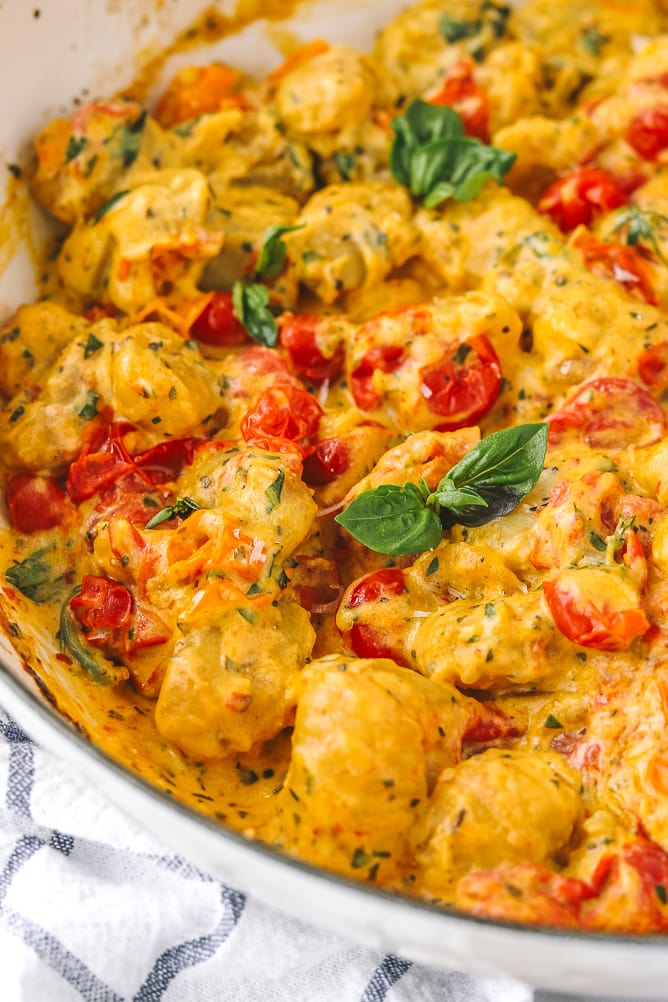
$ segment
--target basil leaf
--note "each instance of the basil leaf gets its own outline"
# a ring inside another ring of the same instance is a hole
[[[464,39],[469,38],[478,33],[481,27],[480,22],[474,21],[457,20],[444,13],[439,17],[439,30],[445,40],[451,43]]]
[[[147,117],[147,111],[142,111],[136,120],[129,124],[125,124],[121,127],[119,135],[119,146],[118,151],[115,155],[121,159],[124,167],[127,168],[137,159],[141,145],[143,132]]]
[[[280,238],[285,234],[303,228],[305,224],[297,225],[276,225],[269,228],[265,233],[255,269],[255,278],[265,280],[276,277],[281,271],[285,263],[287,248],[285,242]]]
[[[616,224],[612,231],[616,235],[621,229],[626,229],[625,241],[627,245],[636,246],[641,240],[645,241],[663,264],[668,263],[657,242],[655,230],[664,228],[668,222],[668,217],[652,210],[644,210],[637,206],[628,206],[616,213]]]
[[[468,526],[478,526],[512,511],[523,497],[534,488],[543,469],[548,437],[548,425],[541,423],[521,425],[494,433],[483,439],[447,473],[432,496],[441,509],[441,519],[445,527],[458,523]],[[453,489],[474,490],[486,506],[483,511],[480,501],[469,501],[450,513],[447,508]]]
[[[40,604],[51,601],[63,580],[54,575],[54,565],[46,558],[54,549],[53,545],[37,549],[30,555],[22,561],[16,563],[5,571],[6,580],[28,598],[36,603]]]
[[[440,519],[433,509],[426,507],[423,495],[413,483],[401,485],[383,485],[360,494],[334,520],[348,530],[353,537],[374,551],[395,556],[419,553],[437,546],[441,539],[442,529]]]
[[[186,496],[182,497],[178,497],[173,504],[163,508],[152,517],[145,525],[145,529],[154,529],[164,522],[169,521],[176,517],[185,520],[196,511],[201,509],[201,506],[189,497]]]
[[[262,284],[238,282],[233,286],[233,307],[236,317],[245,328],[250,337],[265,346],[272,347],[276,345],[278,337],[278,327],[269,305],[269,296],[267,288]]]
[[[94,223],[98,222],[123,198],[129,193],[129,189],[125,189],[117,192],[99,207],[94,217]]]
[[[476,198],[488,180],[503,182],[503,178],[516,159],[516,154],[487,145],[477,139],[465,136],[460,116],[451,108],[416,100],[410,106],[405,114],[394,119],[392,125],[395,134],[390,153],[389,167],[396,180],[408,187],[415,196],[423,198],[426,208],[432,208],[451,196],[461,203]]]

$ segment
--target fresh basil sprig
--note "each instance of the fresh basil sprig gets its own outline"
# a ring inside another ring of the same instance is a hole
[[[262,345],[273,348],[276,344],[278,337],[278,328],[269,304],[269,294],[265,285],[253,283],[246,283],[238,281],[234,285],[232,294],[233,308],[236,317],[245,328],[250,337]]]
[[[266,347],[275,347],[278,337],[278,330],[274,314],[269,303],[269,294],[267,288],[260,282],[277,277],[284,265],[288,248],[282,238],[286,233],[302,228],[304,224],[287,226],[279,225],[269,227],[265,233],[253,276],[254,282],[237,281],[234,285],[232,297],[234,313],[239,321],[245,328],[250,337]]]
[[[184,496],[176,499],[174,503],[163,508],[154,515],[145,525],[145,529],[154,529],[164,522],[169,521],[176,517],[185,520],[196,511],[202,509],[199,504],[189,497]]]
[[[303,228],[305,224],[297,225],[276,225],[268,228],[265,233],[256,264],[254,276],[255,280],[268,280],[277,276],[281,271],[285,263],[287,248],[285,243],[281,238],[286,234]]]
[[[395,134],[390,153],[390,169],[396,180],[407,186],[416,197],[422,198],[426,208],[432,208],[451,197],[462,203],[476,198],[487,181],[493,179],[500,183],[516,159],[516,154],[486,144],[477,139],[465,136],[461,118],[452,108],[415,100],[408,108],[405,114],[394,119],[392,125]]]
[[[384,485],[362,492],[334,519],[357,540],[376,552],[397,556],[421,552],[434,548],[440,541],[443,529],[458,523],[467,526],[478,526],[509,513],[536,484],[543,469],[548,437],[547,424],[539,423],[521,425],[494,433],[483,439],[458,463],[443,478],[433,493],[423,480],[418,484]]]

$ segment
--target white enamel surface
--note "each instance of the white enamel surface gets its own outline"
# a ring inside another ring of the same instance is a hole
[[[612,997],[665,998],[668,972],[668,941],[643,941],[560,934],[520,929],[453,916],[328,877],[226,832],[147,787],[85,743],[40,700],[4,638],[0,641],[0,702],[35,739],[83,773],[120,806],[173,847],[223,879],[269,903],[292,914],[368,944],[433,966],[452,967],[484,975],[508,974],[538,987]],[[200,0],[37,0],[5,0],[0,9],[0,163],[20,159],[30,136],[53,115],[70,110],[72,97],[104,95],[132,80],[136,48],[152,51],[205,6]],[[370,44],[375,27],[405,5],[402,0],[342,0],[315,4],[291,28],[305,38],[319,36],[363,46]],[[261,27],[215,46],[215,55],[257,73],[280,58]],[[12,264],[0,277],[0,314],[33,295],[28,257],[18,249]],[[208,52],[188,53],[188,62],[210,59]],[[38,5],[42,16],[32,16]]]

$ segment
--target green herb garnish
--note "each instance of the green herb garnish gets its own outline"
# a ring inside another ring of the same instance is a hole
[[[304,228],[305,223],[298,225],[276,225],[269,228],[265,233],[255,269],[254,277],[258,280],[267,280],[276,277],[284,267],[287,251],[286,243],[280,238],[287,233]]]
[[[544,727],[550,729],[563,729],[563,725],[554,715],[550,713],[544,722]]]
[[[105,202],[99,207],[94,217],[94,222],[97,223],[124,197],[129,194],[129,189],[119,191],[114,194]]]
[[[233,307],[236,317],[245,328],[250,337],[266,347],[275,347],[278,337],[278,328],[273,314],[269,305],[269,294],[267,289],[264,285],[237,281],[233,288]]]
[[[412,102],[405,114],[394,119],[392,125],[395,135],[390,154],[390,169],[396,180],[408,187],[415,196],[423,199],[424,206],[431,209],[452,196],[459,203],[477,198],[487,180],[496,180],[499,184],[516,159],[516,154],[490,146],[477,139],[465,136],[460,116],[450,107],[433,105],[420,100]]]
[[[616,234],[625,229],[625,243],[630,246],[636,246],[643,240],[651,249],[663,264],[668,263],[657,242],[655,230],[668,225],[668,217],[655,211],[642,209],[637,206],[627,206],[616,213],[616,223],[612,232]]]
[[[412,554],[435,548],[440,541],[443,529],[458,523],[467,526],[478,526],[511,512],[523,497],[533,489],[543,469],[548,431],[547,424],[525,424],[494,433],[483,439],[443,477],[435,491],[431,493],[427,484],[382,485],[359,494],[335,520],[356,539],[374,551],[395,556]]]
[[[152,529],[157,527],[164,522],[169,521],[177,517],[185,520],[196,511],[201,509],[201,506],[189,497],[185,496],[176,498],[174,503],[163,508],[152,517],[145,525],[145,529]],[[144,502],[146,505],[146,498]]]
[[[54,577],[54,566],[47,558],[55,547],[47,546],[36,550],[22,561],[14,564],[4,573],[7,581],[29,599],[39,604],[50,601],[57,590],[59,578]]]

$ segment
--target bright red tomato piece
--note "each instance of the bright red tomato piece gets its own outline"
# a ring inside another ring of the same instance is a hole
[[[405,351],[400,346],[382,345],[372,348],[366,352],[358,366],[351,374],[351,388],[353,396],[358,407],[363,410],[369,410],[380,405],[381,399],[373,384],[373,374],[377,370],[387,373],[394,371],[400,364]]]
[[[461,59],[448,73],[444,79],[441,90],[428,100],[430,104],[450,106],[460,115],[465,132],[469,136],[477,138],[485,142],[489,142],[489,96],[487,91],[475,81],[473,63],[471,59]]]
[[[406,589],[403,571],[398,568],[386,568],[371,572],[359,579],[352,589],[347,599],[346,603],[349,607],[353,608],[393,596],[402,595]]]
[[[234,312],[232,296],[231,292],[215,292],[210,300],[190,328],[190,334],[196,340],[202,343],[224,347],[240,346],[249,342],[249,336]]]
[[[402,665],[407,665],[407,661],[395,638],[389,631],[383,630],[370,623],[358,620],[346,634],[346,641],[352,651],[360,658],[388,658]],[[406,591],[403,571],[394,567],[371,572],[360,579],[353,586],[346,600],[346,605],[352,608],[359,608],[366,605],[385,601],[391,596],[400,596]]]
[[[130,425],[123,423],[110,423],[96,428],[77,459],[71,464],[66,481],[66,490],[71,499],[78,504],[109,486],[133,468],[133,461],[123,442],[123,436],[131,429]]]
[[[448,351],[441,362],[422,370],[422,382],[420,390],[431,410],[445,419],[436,430],[454,430],[474,424],[490,409],[499,394],[502,378],[500,361],[489,339],[480,333],[459,346],[454,353]]]
[[[206,441],[195,437],[188,437],[161,442],[148,450],[132,457],[134,463],[143,474],[147,475],[153,484],[161,484],[178,478],[185,467],[192,464],[197,447]],[[211,443],[214,447],[219,443]]]
[[[584,264],[591,272],[614,280],[629,293],[652,305],[658,305],[658,299],[654,287],[650,268],[637,247],[611,242],[602,242],[586,234],[574,244],[581,252]]]
[[[256,445],[269,451],[282,451],[280,442],[288,442],[299,447],[303,457],[313,450],[312,439],[317,432],[323,411],[314,397],[305,390],[290,383],[281,382],[264,390],[253,408],[246,413],[241,423],[242,436],[250,445]]]
[[[668,341],[663,341],[643,351],[638,360],[638,373],[643,382],[655,392],[662,393],[668,386]]]
[[[635,115],[629,124],[626,137],[628,142],[641,157],[649,161],[655,161],[668,146],[668,106],[659,106],[651,108],[646,108]]]
[[[548,417],[551,444],[558,444],[566,434],[572,432],[594,449],[621,449],[629,445],[644,446],[654,444],[662,438],[666,429],[666,420],[662,408],[647,392],[632,380],[610,377],[603,377],[587,381],[559,411]]]
[[[102,647],[112,647],[117,639],[117,633],[130,625],[134,609],[134,600],[129,590],[123,585],[106,577],[94,575],[86,575],[83,579],[80,592],[71,599],[70,604],[72,611],[82,626],[88,643]]]
[[[605,610],[605,597],[601,595],[601,607],[597,608],[592,602],[583,608],[578,594],[566,584],[557,579],[543,581],[543,588],[545,597],[556,626],[563,635],[573,642],[582,646],[608,651],[625,651],[635,639],[643,635],[649,629],[650,624],[643,610],[636,608],[617,610]]]
[[[10,477],[5,487],[5,495],[11,523],[17,531],[28,534],[53,528],[63,523],[71,506],[66,494],[53,478],[47,476],[32,474],[18,474]]]
[[[554,182],[544,193],[538,204],[539,211],[550,216],[563,232],[567,232],[580,225],[589,225],[597,213],[609,211],[627,202],[626,193],[615,177],[601,168],[582,167],[575,170]]]
[[[318,487],[331,483],[344,473],[350,465],[350,450],[348,444],[339,438],[333,437],[318,442],[313,451],[306,459],[304,465],[304,481],[311,486]]]
[[[280,344],[286,349],[297,372],[312,382],[320,383],[338,376],[342,370],[344,361],[343,347],[339,346],[332,356],[325,356],[317,345],[316,336],[317,327],[323,322],[323,318],[315,315],[304,315],[285,314],[280,323]]]

